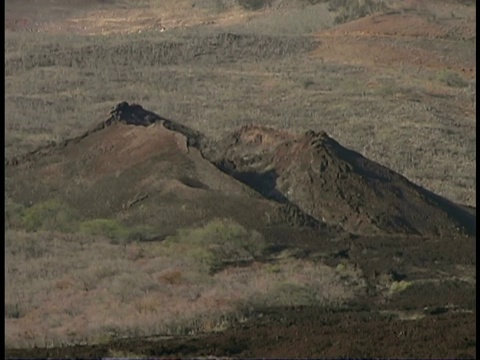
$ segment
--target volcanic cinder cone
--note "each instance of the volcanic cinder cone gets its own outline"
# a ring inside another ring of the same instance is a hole
[[[215,151],[210,151],[209,158],[225,171],[248,184],[267,197],[292,203],[309,215],[328,224],[339,224],[347,231],[360,234],[413,234],[427,236],[458,234],[476,234],[476,217],[463,208],[416,185],[397,173],[342,146],[324,132],[309,131],[304,134],[298,135],[261,126],[247,126],[233,133],[218,143]]]
[[[231,218],[250,228],[258,228],[277,224],[298,227],[307,226],[314,229],[326,229],[322,223],[307,215],[291,204],[283,204],[267,199],[251,188],[222,171],[202,156],[200,149],[205,147],[206,140],[201,134],[176,122],[165,119],[136,105],[123,102],[114,108],[109,118],[78,137],[43,147],[21,157],[6,161],[6,191],[10,199],[25,206],[30,206],[54,199],[66,204],[77,213],[81,219],[115,218],[132,225],[146,224],[160,228],[164,234],[169,234],[182,227],[190,226],[216,217]]]
[[[6,189],[8,196],[16,202],[29,206],[52,198],[61,199],[88,219],[116,217],[123,221],[161,226],[168,233],[182,227],[214,217],[230,217],[247,226],[256,228],[277,225],[309,227],[321,231],[327,229],[366,235],[383,234],[403,234],[427,236],[474,235],[476,217],[461,207],[416,185],[397,173],[342,146],[323,132],[310,131],[300,135],[260,126],[245,127],[225,136],[218,142],[209,141],[202,134],[178,123],[161,117],[138,106],[123,102],[116,106],[107,120],[78,137],[41,148],[22,157],[6,161]]]

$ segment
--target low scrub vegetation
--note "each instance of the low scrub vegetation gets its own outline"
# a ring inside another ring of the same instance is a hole
[[[155,236],[155,230],[148,226],[126,226],[114,219],[96,219],[82,220],[80,215],[71,207],[67,204],[57,199],[52,199],[32,205],[28,207],[13,202],[7,199],[6,204],[6,223],[9,228],[31,232],[54,231],[66,233],[78,233],[90,236],[104,237],[109,239],[113,243],[125,243],[133,241],[142,241],[147,240]]]
[[[336,23],[343,23],[364,17],[377,12],[382,12],[387,10],[388,8],[384,0],[329,0],[329,10],[337,13],[335,20]]]
[[[73,210],[65,204],[57,200],[53,199],[51,200],[45,201],[26,208],[21,211],[21,223],[26,230],[31,232],[36,231],[45,230],[69,232],[74,231],[76,226],[75,221],[76,217]]]
[[[182,253],[187,257],[194,259],[203,265],[207,266],[209,270],[215,270],[233,264],[253,261],[260,256],[265,248],[265,243],[260,233],[253,231],[249,231],[240,225],[230,220],[220,219],[216,219],[199,228],[187,229],[180,230],[177,235],[167,238],[164,243],[165,255],[170,255]]]
[[[400,280],[402,281],[395,281],[391,283],[390,288],[389,290],[391,294],[401,292],[405,290],[410,286],[412,285],[412,283],[408,281]]]
[[[114,237],[119,235],[117,224],[109,221],[90,221],[81,225],[82,233],[72,234],[44,231],[34,233],[9,229],[6,234],[6,301],[5,305],[6,341],[8,347],[54,346],[79,343],[98,343],[124,336],[141,336],[157,334],[191,334],[223,330],[234,322],[243,321],[251,309],[257,306],[284,305],[306,305],[339,304],[352,298],[362,287],[348,289],[334,269],[320,263],[286,257],[269,264],[260,262],[266,245],[260,233],[251,231],[228,219],[217,219],[197,228],[183,229],[161,242],[146,242],[132,241],[121,246],[102,236],[107,233]]]
[[[238,4],[243,8],[247,10],[259,10],[267,6],[271,6],[272,0],[237,0]]]
[[[141,226],[128,227],[113,219],[94,219],[79,223],[79,232],[83,234],[95,236],[101,236],[109,238],[114,244],[136,241],[145,241],[154,236],[155,232],[151,227],[139,225]]]
[[[468,87],[469,83],[465,80],[458,74],[454,72],[447,70],[441,70],[437,75],[437,79],[441,82],[445,84],[450,87],[454,87],[463,88]]]

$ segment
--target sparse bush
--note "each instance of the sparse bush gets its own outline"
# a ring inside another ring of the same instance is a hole
[[[463,88],[468,86],[468,82],[461,77],[458,73],[452,71],[446,70],[442,71],[440,71],[437,75],[437,79],[448,86],[452,87]]]
[[[271,0],[237,0],[238,4],[243,8],[247,10],[259,10],[267,6],[271,6]]]
[[[317,305],[318,300],[317,298],[315,289],[312,289],[305,286],[287,282],[283,282],[278,284],[270,291],[262,297],[258,297],[255,301],[258,301],[260,305],[267,306],[285,306],[308,305]]]
[[[183,252],[185,256],[191,257],[201,264],[206,266],[211,270],[215,270],[225,264],[246,261],[251,261],[260,256],[265,248],[265,244],[261,235],[255,231],[250,231],[238,224],[230,220],[224,219],[216,219],[199,228],[189,229],[182,229],[175,236],[167,238],[165,242],[166,250],[170,253]]]
[[[147,274],[137,273],[133,274],[129,273],[123,273],[112,278],[111,292],[122,302],[128,302],[141,297],[149,292],[154,291],[159,289],[159,284],[152,278]]]
[[[334,21],[338,24],[343,23],[364,17],[374,13],[382,11],[386,11],[388,8],[384,0],[329,0],[329,5],[328,7],[330,11],[339,12]]]
[[[131,228],[120,224],[117,220],[111,219],[94,219],[92,220],[84,221],[79,226],[80,233],[96,236],[103,236],[109,238],[112,242],[112,244],[127,243],[135,241],[143,241],[148,239],[152,231],[151,227],[145,226],[140,226]]]
[[[328,10],[331,11],[339,11],[341,8],[346,6],[349,0],[329,0],[328,3]]]
[[[18,228],[22,227],[22,219],[25,209],[24,205],[18,204],[16,203],[7,198],[6,197],[5,206],[5,222],[6,226],[9,226],[13,228]]]
[[[281,272],[281,268],[279,264],[275,263],[273,264],[267,264],[265,268],[265,270],[269,273],[276,274],[274,273],[279,273]]]
[[[150,239],[153,235],[153,230],[150,226],[142,225],[131,227],[125,226],[113,219],[96,219],[79,222],[79,216],[74,210],[66,204],[56,199],[52,199],[26,208],[19,204],[14,203],[10,201],[6,201],[6,213],[5,218],[6,224],[15,228],[24,228],[27,232],[44,231],[55,231],[67,233],[73,233],[77,231],[83,234],[97,236],[104,236],[112,240],[112,242],[117,244],[121,242],[128,243],[135,241],[145,241]]]
[[[311,86],[315,85],[315,81],[314,80],[309,78],[310,79],[304,79],[303,82],[303,88],[306,89],[310,88]]]
[[[330,0],[303,0],[310,5],[317,5],[315,4],[325,3],[329,1]]]
[[[81,233],[88,235],[99,236],[103,236],[109,238],[113,244],[117,244],[121,241],[127,242],[130,241],[129,236],[131,234],[131,230],[130,230],[113,219],[95,219],[93,220],[89,220],[81,223],[79,229]]]
[[[24,316],[24,314],[18,303],[13,304],[9,303],[6,303],[5,306],[5,318],[10,319],[18,319]]]
[[[201,7],[199,8],[205,9],[219,13],[224,11],[232,4],[226,4],[228,3],[224,0],[203,0],[205,1],[198,2],[197,1],[196,6]]]
[[[391,294],[401,292],[405,290],[412,285],[412,282],[402,280],[400,281],[395,281],[391,283],[390,288],[390,292]]]
[[[229,327],[234,322],[245,318],[240,308],[262,305],[271,306],[276,304],[301,305],[316,303],[336,303],[352,297],[354,293],[344,285],[344,280],[326,265],[298,259],[292,254],[273,264],[254,263],[250,266],[230,266],[209,275],[210,267],[199,266],[199,260],[210,257],[213,264],[238,256],[237,250],[244,247],[251,254],[261,255],[264,247],[261,237],[230,220],[215,220],[197,228],[181,230],[177,235],[162,242],[138,242],[126,246],[126,252],[132,251],[132,256],[121,257],[124,250],[103,238],[97,238],[87,247],[79,245],[84,235],[67,235],[44,232],[28,233],[10,230],[6,234],[6,315],[7,332],[6,341],[13,346],[43,346],[45,336],[61,344],[72,344],[83,340],[95,343],[127,336],[143,336],[155,334],[193,334],[206,331],[219,331]],[[27,330],[31,335],[30,343],[24,343]],[[231,242],[230,247],[222,249],[226,242]],[[139,254],[145,254],[140,260]]]
[[[27,208],[23,211],[21,223],[26,230],[31,232],[35,231],[44,230],[68,232],[74,231],[76,227],[76,217],[74,211],[67,205],[57,200],[54,199],[39,203]]]

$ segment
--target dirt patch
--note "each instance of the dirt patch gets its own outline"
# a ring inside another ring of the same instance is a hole
[[[475,38],[476,18],[470,7],[448,2],[405,2],[396,2],[395,7],[387,13],[376,14],[340,25],[324,31],[319,32],[316,36],[320,41],[320,47],[312,54],[324,61],[348,63],[376,68],[381,67],[437,69],[450,69],[469,79],[475,79],[475,56],[466,52],[457,52],[446,55],[444,49],[453,46],[451,42],[465,42],[466,46],[473,49],[473,42]]]

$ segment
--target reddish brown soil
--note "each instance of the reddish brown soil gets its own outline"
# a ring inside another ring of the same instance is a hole
[[[446,55],[440,49],[444,46],[449,46],[449,42],[459,42],[475,39],[476,27],[476,17],[473,2],[416,0],[395,2],[393,10],[385,14],[376,14],[343,24],[334,27],[316,34],[319,41],[319,46],[312,55],[325,61],[337,63],[347,63],[375,68],[402,69],[409,68],[439,71],[447,69],[456,72],[467,79],[474,79],[476,72],[475,58],[458,52]]]
[[[404,233],[428,236],[460,233],[475,234],[475,218],[459,207],[415,185],[400,175],[342,146],[323,132],[317,133],[310,131],[303,135],[295,135],[259,126],[248,126],[226,137],[212,152],[205,151],[213,162],[217,163],[225,171],[242,180],[268,197],[293,203],[309,215],[318,220],[330,224],[340,225],[349,232],[369,234],[388,233]]]

